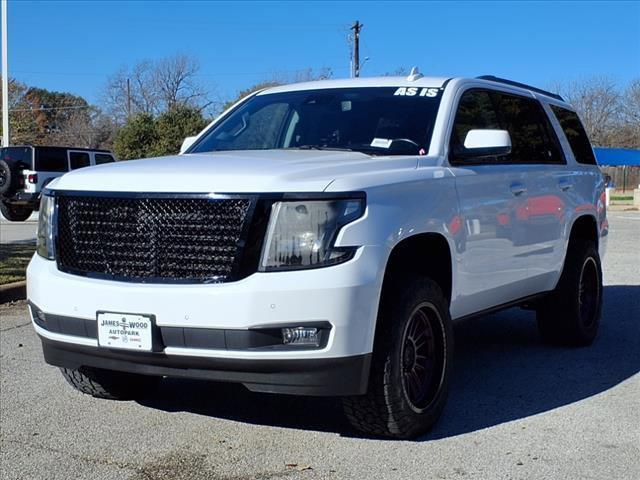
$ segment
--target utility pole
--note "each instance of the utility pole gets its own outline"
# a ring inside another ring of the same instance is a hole
[[[359,45],[360,33],[363,25],[357,20],[351,28],[354,32],[354,42],[353,65],[353,76],[357,78],[360,76],[360,66],[359,51],[360,43]]]
[[[8,78],[8,52],[7,41],[8,37],[7,28],[7,0],[1,0],[2,26],[2,114],[3,118],[2,127],[2,146],[4,147],[9,146],[10,139],[9,132],[9,117]]]

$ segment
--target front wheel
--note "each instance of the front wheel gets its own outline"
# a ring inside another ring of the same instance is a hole
[[[561,277],[555,290],[541,302],[537,309],[537,320],[540,333],[545,340],[552,343],[558,343],[576,346],[586,346],[593,342],[597,334],[600,322],[602,306],[602,273],[599,255],[595,242],[577,240],[570,243]]]
[[[343,398],[345,414],[354,427],[365,433],[400,438],[414,438],[428,431],[439,418],[446,400],[453,359],[453,332],[447,302],[439,286],[433,280],[417,277],[394,285],[393,292],[384,292],[374,350],[368,391],[365,395]]]
[[[25,221],[30,217],[33,212],[32,208],[27,206],[13,205],[8,204],[4,201],[0,201],[0,211],[5,218],[10,221]]]

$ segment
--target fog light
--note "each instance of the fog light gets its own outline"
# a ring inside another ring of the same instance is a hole
[[[282,328],[282,334],[283,344],[290,345],[301,345],[318,347],[320,343],[319,329],[312,327],[297,327],[293,328]]]

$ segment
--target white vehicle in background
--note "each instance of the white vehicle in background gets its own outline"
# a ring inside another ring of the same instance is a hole
[[[51,183],[42,199],[37,252],[28,268],[28,298],[34,326],[42,341],[46,362],[59,367],[74,388],[103,399],[153,395],[151,388],[164,375],[241,383],[254,392],[341,396],[348,419],[362,432],[402,438],[420,436],[436,422],[444,406],[452,371],[454,321],[517,305],[535,309],[542,338],[571,345],[590,345],[598,330],[602,298],[601,258],[608,233],[603,181],[587,137],[575,112],[557,95],[499,78],[434,78],[413,74],[407,78],[391,77],[313,82],[270,88],[239,102],[196,137],[187,140],[180,156],[105,165],[71,173]]]
[[[112,153],[106,150],[86,149],[82,148],[22,145],[0,148],[0,211],[4,217],[11,221],[25,221],[39,207],[41,192],[48,183],[67,172],[89,166],[113,162],[117,160]]]

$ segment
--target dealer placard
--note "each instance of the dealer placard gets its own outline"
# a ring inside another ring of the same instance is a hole
[[[152,322],[150,317],[136,314],[129,314],[106,312],[97,313],[98,344],[103,347],[145,351],[152,351]]]

